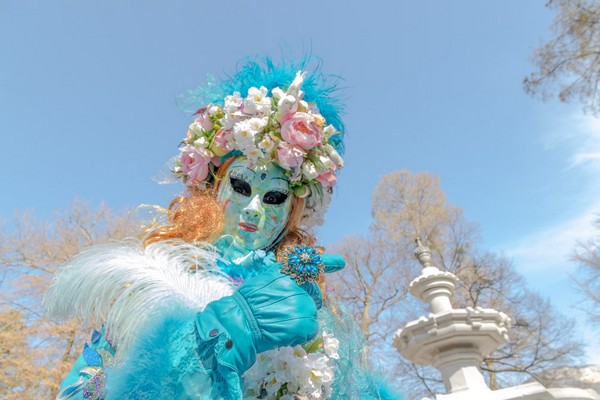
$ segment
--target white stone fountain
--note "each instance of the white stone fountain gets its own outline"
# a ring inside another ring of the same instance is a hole
[[[445,384],[446,394],[436,396],[438,400],[503,400],[516,399],[539,400],[552,399],[575,400],[600,400],[600,396],[595,391],[571,388],[548,389],[536,382],[493,391],[487,385],[480,369],[481,362],[486,355],[490,354],[507,341],[510,327],[510,318],[504,313],[488,308],[453,308],[451,301],[458,279],[454,274],[439,269],[432,264],[431,251],[418,240],[415,254],[423,268],[421,275],[411,282],[409,289],[411,294],[430,305],[430,314],[408,323],[394,335],[394,346],[406,358],[418,365],[432,365],[441,372]]]

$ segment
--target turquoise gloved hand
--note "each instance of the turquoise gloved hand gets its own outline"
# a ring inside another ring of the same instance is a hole
[[[283,265],[276,261],[274,252],[267,252],[263,250],[248,251],[237,246],[233,237],[229,235],[224,235],[217,240],[215,245],[220,251],[224,259],[229,260],[220,264],[221,269],[235,280],[241,281],[260,274],[269,269],[281,270]],[[315,266],[312,277],[307,281],[301,280],[297,283],[310,294],[319,310],[322,305],[322,295],[317,281],[320,271],[327,273],[337,272],[345,267],[345,260],[340,255],[320,254],[313,248],[302,245],[289,246],[282,251],[287,262],[291,253],[297,256],[304,252],[310,253],[310,257],[302,262],[298,257],[292,259],[292,263]],[[296,280],[295,268],[291,266],[288,270],[287,274],[293,271]]]
[[[263,273],[245,281],[232,296],[228,296],[211,303],[196,317],[196,325],[199,342],[198,353],[206,368],[221,370],[222,375],[227,375],[227,369],[239,376],[255,363],[257,353],[284,346],[292,346],[307,342],[315,336],[318,330],[317,318],[317,307],[311,295],[288,276],[271,267]]]
[[[245,269],[256,268],[268,269],[287,270],[285,273],[294,279],[297,279],[295,268],[289,268],[276,261],[275,255],[271,252],[266,254],[258,255],[257,252],[252,252],[244,257]],[[342,256],[329,254],[315,254],[316,259],[308,261],[308,265],[313,261],[317,263],[317,271],[321,270],[326,273],[337,272],[345,267],[345,261]],[[308,280],[300,279],[299,286],[305,290],[313,299],[318,309],[322,308],[322,294],[319,286],[317,282],[318,278],[318,272]],[[285,256],[288,260],[289,250],[298,250],[297,253],[308,250],[309,252],[314,250],[306,246],[295,246],[288,250],[288,255]],[[290,276],[292,269],[294,273]]]

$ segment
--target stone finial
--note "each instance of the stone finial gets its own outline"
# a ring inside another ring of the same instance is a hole
[[[423,268],[433,267],[432,262],[431,251],[428,247],[424,246],[419,236],[415,240],[417,246],[414,253],[417,259]]]
[[[416,238],[416,244],[415,255],[422,267],[421,275],[411,282],[409,288],[410,293],[421,300],[430,305],[433,313],[438,313],[448,311],[452,309],[451,301],[450,299],[458,282],[458,278],[449,272],[439,270],[433,263],[431,251],[428,247],[424,246],[420,238]]]

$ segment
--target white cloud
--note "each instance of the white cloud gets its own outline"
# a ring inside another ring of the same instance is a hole
[[[584,313],[577,309],[581,298],[572,290],[573,284],[570,275],[577,276],[578,265],[569,259],[577,240],[585,239],[596,233],[591,222],[597,218],[600,211],[600,200],[593,205],[576,217],[538,232],[534,232],[520,240],[516,246],[506,252],[513,260],[515,265],[523,274],[532,288],[549,297],[560,313],[576,319],[577,323],[577,328],[585,345],[586,359],[587,364],[600,365],[600,348],[597,339],[597,331],[589,326]]]
[[[580,153],[575,155],[574,158],[574,163],[575,165],[587,162],[600,161],[600,152],[594,152],[592,153]]]
[[[591,117],[576,117],[574,123],[574,131],[569,135],[567,135],[567,139],[571,141],[574,149],[574,153],[571,160],[571,167],[575,168],[579,167],[595,173],[600,172],[600,119]],[[596,183],[600,185],[600,176],[596,176]]]
[[[506,251],[520,269],[535,272],[542,270],[547,272],[559,270],[564,271],[565,265],[572,270],[575,266],[568,261],[577,241],[590,237],[595,232],[592,223],[597,217],[600,212],[600,199],[576,217],[548,227],[540,231],[534,232],[520,239],[516,245]]]
[[[546,150],[559,148],[568,150],[569,168],[575,176],[583,176],[575,173],[582,173],[585,178],[580,180],[581,186],[577,192],[571,194],[573,198],[577,198],[579,206],[584,205],[582,210],[571,212],[572,217],[566,220],[555,222],[538,231],[532,232],[513,243],[506,252],[513,259],[520,269],[533,272],[546,271],[558,271],[565,272],[565,267],[571,270],[575,268],[568,260],[577,241],[587,238],[595,232],[592,223],[597,218],[600,211],[600,119],[578,115],[573,115],[546,136]]]
[[[582,169],[588,172],[596,172],[600,171],[600,119],[579,114],[573,114],[569,117],[563,118],[555,122],[555,127],[551,132],[547,132],[543,138],[545,150],[553,150],[559,148],[565,150],[569,153],[569,168],[575,168]],[[596,180],[600,183],[600,177]]]

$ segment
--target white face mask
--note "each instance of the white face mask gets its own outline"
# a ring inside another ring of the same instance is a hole
[[[233,236],[236,246],[248,250],[255,250],[268,247],[276,240],[285,227],[288,220],[291,208],[291,194],[289,188],[289,181],[281,168],[273,164],[252,166],[245,158],[238,158],[231,164],[219,188],[218,199],[223,203],[225,216],[223,234]]]

